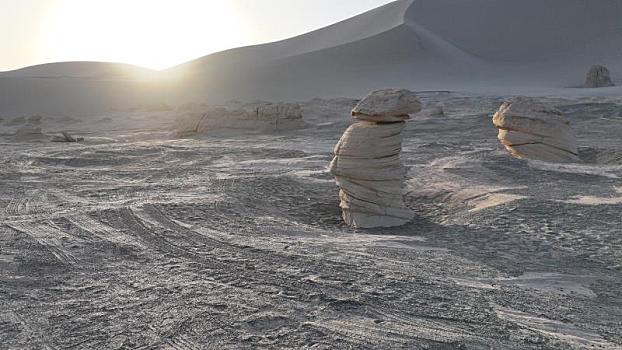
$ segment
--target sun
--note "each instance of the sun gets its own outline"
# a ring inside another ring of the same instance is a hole
[[[56,61],[92,60],[128,63],[154,69],[163,69],[212,52],[232,47],[239,41],[242,35],[241,24],[235,8],[228,0],[117,0],[95,1],[73,0],[52,0],[56,2],[45,21],[46,31],[46,52]]]

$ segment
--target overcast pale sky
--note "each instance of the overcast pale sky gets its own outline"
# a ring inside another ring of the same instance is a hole
[[[392,0],[0,0],[0,72],[42,63],[81,60],[123,62],[156,69],[162,69],[200,56],[230,48],[282,39],[307,32],[355,15],[390,2]]]

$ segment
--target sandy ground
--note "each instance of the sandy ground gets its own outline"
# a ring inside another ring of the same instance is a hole
[[[238,349],[242,348],[383,349],[622,349],[622,144],[622,103],[603,99],[566,100],[549,99],[567,112],[582,145],[583,164],[557,165],[512,159],[500,149],[490,117],[502,99],[482,99],[434,94],[423,97],[427,104],[443,103],[446,117],[414,117],[406,130],[403,160],[410,167],[406,202],[417,214],[413,223],[397,229],[358,231],[342,226],[335,183],[326,170],[332,148],[347,125],[347,108],[307,105],[305,117],[313,127],[288,133],[211,136],[185,140],[167,140],[166,115],[135,117],[112,118],[70,123],[71,130],[88,138],[84,144],[17,142],[5,133],[0,143],[0,349]]]

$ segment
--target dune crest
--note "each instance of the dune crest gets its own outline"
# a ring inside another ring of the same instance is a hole
[[[0,113],[22,114],[43,113],[59,115],[106,112],[112,108],[123,109],[152,104],[223,103],[233,98],[245,101],[264,100],[307,100],[315,97],[360,96],[369,91],[388,86],[399,86],[413,90],[456,90],[491,95],[508,94],[517,95],[535,91],[554,91],[556,95],[588,93],[567,87],[582,85],[585,68],[598,61],[607,66],[614,78],[622,75],[622,34],[619,29],[619,19],[622,14],[622,0],[599,1],[583,0],[551,0],[544,3],[538,0],[461,1],[445,0],[399,0],[352,18],[309,33],[281,41],[229,50],[209,55],[160,72],[151,72],[116,64],[85,62],[49,64],[0,74]],[[592,94],[619,94],[620,87],[588,92]]]

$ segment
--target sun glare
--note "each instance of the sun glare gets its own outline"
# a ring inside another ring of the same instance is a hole
[[[234,7],[225,0],[111,0],[105,1],[57,0],[57,5],[50,11],[46,25],[49,30],[46,42],[47,50],[56,61],[77,60],[97,60],[129,63],[153,69],[163,69],[203,55],[211,51],[226,49],[241,38],[241,32],[239,20]]]

